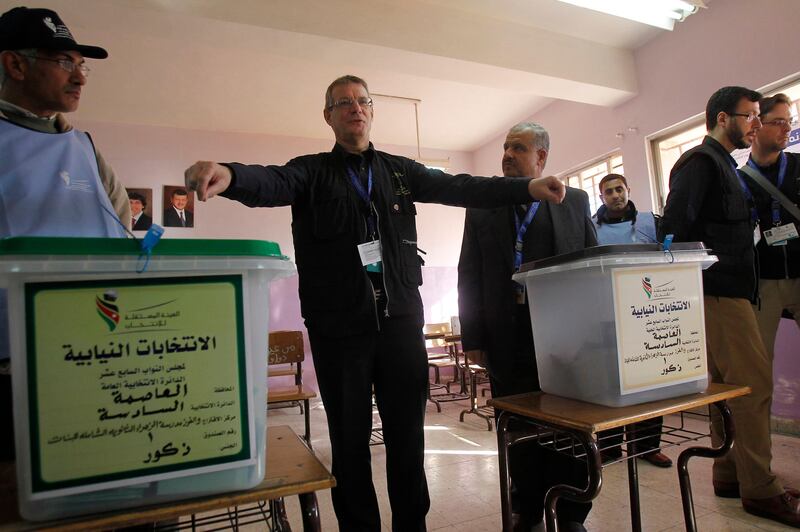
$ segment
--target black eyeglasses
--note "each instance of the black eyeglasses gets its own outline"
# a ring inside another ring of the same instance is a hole
[[[327,107],[328,110],[336,108],[351,108],[354,103],[357,103],[361,109],[366,109],[373,106],[373,100],[368,97],[360,97],[355,100],[348,98],[343,98],[336,101]]]
[[[745,114],[743,113],[726,113],[732,116],[737,116],[744,117],[746,122],[749,123],[753,122],[757,117],[758,119],[758,114],[754,112],[753,112]]]
[[[84,64],[79,64],[65,58],[54,59],[45,57],[23,54],[19,54],[32,59],[49,61],[57,63],[60,67],[60,68],[69,73],[73,73],[77,68],[84,77],[88,77],[89,73],[92,70]]]

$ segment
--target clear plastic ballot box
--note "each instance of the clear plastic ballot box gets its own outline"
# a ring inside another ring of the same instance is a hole
[[[608,406],[625,406],[698,392],[707,388],[707,370],[701,270],[718,260],[698,243],[674,244],[669,252],[663,251],[659,244],[633,244],[600,246],[525,264],[513,278],[525,286],[529,302],[540,385],[544,392]]]
[[[266,374],[270,280],[294,273],[295,267],[274,243],[258,241],[174,239],[160,241],[149,258],[140,254],[138,243],[132,240],[83,238],[15,238],[0,240],[0,288],[7,289],[20,515],[27,519],[40,520],[155,503],[253,487],[262,481],[265,472]]]

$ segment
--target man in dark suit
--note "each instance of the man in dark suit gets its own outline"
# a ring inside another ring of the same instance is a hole
[[[148,230],[152,224],[152,217],[147,215],[144,211],[147,205],[147,202],[145,196],[137,192],[129,192],[128,195],[131,209],[132,219],[132,230]]]
[[[171,196],[171,206],[164,210],[163,217],[163,225],[169,227],[193,227],[193,213],[186,209],[188,201],[188,195],[185,189],[181,188],[173,189]]]
[[[487,360],[493,397],[498,397],[540,390],[539,385],[527,297],[523,287],[512,280],[513,273],[519,269],[520,264],[597,245],[586,192],[568,187],[565,199],[560,205],[544,202],[491,209],[468,209],[458,269],[459,312],[464,350]],[[510,457],[510,469],[513,487],[512,506],[516,521],[515,530],[528,530],[542,519],[544,494],[550,486],[562,482],[582,486],[586,483],[586,467],[579,461],[541,448],[534,443],[513,446]],[[549,150],[549,135],[542,126],[532,123],[521,123],[511,128],[506,139],[502,164],[504,177],[541,177]],[[584,530],[582,523],[592,505],[560,500],[557,510],[561,530]]]

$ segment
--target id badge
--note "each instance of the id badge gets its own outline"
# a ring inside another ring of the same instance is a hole
[[[764,237],[767,244],[771,246],[786,245],[787,241],[798,238],[798,232],[794,223],[788,223],[783,225],[777,226],[771,229],[764,231]]]
[[[370,242],[364,243],[357,246],[361,261],[363,266],[367,267],[371,265],[379,263],[382,259],[381,255],[380,240],[375,240]]]

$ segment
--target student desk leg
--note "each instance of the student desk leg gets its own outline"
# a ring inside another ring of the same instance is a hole
[[[540,439],[542,430],[546,432],[552,431],[570,436],[587,450],[588,470],[589,481],[585,490],[563,484],[555,486],[548,491],[545,500],[545,509],[546,531],[557,531],[556,514],[556,505],[558,498],[563,496],[578,502],[591,502],[599,493],[602,481],[602,467],[599,449],[591,434],[570,430],[538,420],[518,416],[502,410],[498,416],[497,427],[502,523],[504,531],[512,531],[511,484],[508,461],[510,447],[520,442]],[[508,424],[513,419],[520,420],[532,426],[532,430],[508,431]]]
[[[304,532],[321,532],[321,522],[317,499],[315,492],[299,494],[300,504],[302,514],[303,528]]]
[[[547,492],[545,500],[545,512],[546,530],[557,532],[556,505],[559,498],[564,497],[577,502],[590,502],[599,494],[602,484],[602,462],[599,449],[592,434],[501,410],[498,417],[497,428],[502,523],[504,531],[512,531],[511,484],[508,461],[510,447],[521,442],[548,438],[553,434],[568,436],[585,450],[589,485],[584,489],[562,484],[553,487]],[[697,531],[688,466],[689,459],[695,456],[714,458],[722,456],[731,449],[734,439],[734,428],[729,408],[724,400],[712,403],[719,411],[724,424],[725,437],[722,445],[717,448],[691,446],[680,453],[677,465],[686,531]],[[632,529],[637,532],[642,530],[640,511],[638,481],[638,471],[633,443],[629,443],[627,463],[628,471]],[[519,425],[531,427],[527,430],[523,429],[508,430],[510,420],[517,420]]]
[[[716,458],[725,455],[732,447],[735,435],[735,429],[729,407],[725,401],[713,403],[721,415],[724,426],[724,440],[721,446],[717,448],[691,447],[683,451],[678,457],[677,466],[685,523],[686,530],[693,532],[697,531],[696,518],[694,512],[692,494],[688,466],[689,459],[695,456],[710,458]]]

